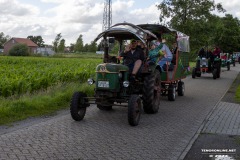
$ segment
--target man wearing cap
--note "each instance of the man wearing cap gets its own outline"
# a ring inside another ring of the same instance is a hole
[[[141,66],[144,60],[144,54],[143,50],[137,47],[137,41],[133,39],[132,41],[131,39],[130,45],[128,45],[126,46],[124,51],[119,55],[122,57],[123,57],[123,63],[128,66],[131,74],[131,79],[132,77],[135,81],[135,77]]]

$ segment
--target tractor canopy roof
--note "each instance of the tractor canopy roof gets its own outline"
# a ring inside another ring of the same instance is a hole
[[[140,25],[136,25],[145,30],[147,30],[154,34],[158,37],[158,36],[162,36],[164,34],[170,34],[175,35],[176,41],[177,41],[179,50],[183,52],[190,52],[189,37],[189,36],[181,32],[171,28],[169,28],[165,26],[157,24],[138,24]]]
[[[119,23],[114,25],[107,30],[101,33],[96,37],[95,41],[97,41],[101,38],[113,37],[118,40],[123,40],[138,39],[142,41],[144,43],[146,43],[146,40],[150,38],[155,39],[157,39],[156,35],[147,30],[145,30],[141,28],[140,27],[130,23]]]
[[[159,35],[166,34],[171,34],[176,36],[176,40],[178,43],[179,50],[185,52],[189,52],[189,36],[183,33],[165,26],[157,24],[144,24],[136,25],[129,23],[118,23],[109,28],[108,30],[104,31],[97,36],[94,41],[98,41],[101,38],[108,38],[113,37],[117,40],[121,41],[123,40],[138,39],[142,41],[145,45],[148,41],[157,40]]]

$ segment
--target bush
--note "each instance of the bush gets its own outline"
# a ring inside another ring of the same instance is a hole
[[[9,55],[12,56],[29,56],[30,55],[28,47],[26,44],[17,44],[13,46],[9,51]]]

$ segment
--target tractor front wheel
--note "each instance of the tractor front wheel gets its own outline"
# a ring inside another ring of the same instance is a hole
[[[140,120],[141,112],[141,100],[139,96],[137,95],[131,95],[131,96],[128,102],[128,121],[131,126],[137,126]]]
[[[86,106],[87,108],[87,104],[85,103],[89,101],[85,98],[86,96],[86,94],[81,92],[75,92],[72,97],[70,107],[70,111],[72,118],[76,121],[80,121],[84,118],[86,111]]]

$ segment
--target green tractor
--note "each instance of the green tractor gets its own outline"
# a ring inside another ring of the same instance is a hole
[[[145,60],[138,75],[138,81],[130,82],[130,77],[129,68],[120,62],[119,55],[114,56],[110,56],[109,51],[110,46],[117,41],[119,44],[119,54],[123,49],[126,42],[132,39],[140,40],[146,47],[146,54],[151,41],[157,39],[155,34],[148,30],[139,26],[128,23],[120,23],[113,26],[107,30],[99,34],[95,40],[96,41],[102,39],[102,43],[104,47],[104,53],[103,62],[96,67],[96,75],[95,79],[88,79],[88,85],[95,85],[95,92],[94,97],[88,97],[85,93],[79,92],[75,92],[72,97],[70,107],[70,112],[73,119],[79,121],[83,119],[86,112],[86,108],[92,104],[96,104],[98,109],[103,110],[111,110],[113,106],[122,106],[128,108],[128,121],[131,126],[137,126],[139,123],[142,110],[148,114],[153,114],[158,112],[160,103],[160,99],[162,91],[161,75],[167,79],[171,76],[169,75],[163,75],[159,65],[156,64],[148,65]],[[180,84],[182,88],[184,87],[180,81],[180,77],[169,85],[168,88],[172,87],[176,88]],[[158,25],[158,32],[172,32],[169,30],[165,30],[163,26]],[[180,93],[182,96],[184,90],[178,87]],[[150,24],[146,24],[146,26],[151,26]],[[178,76],[178,73],[174,74]]]
[[[231,61],[229,53],[220,53],[221,63],[221,67],[227,67],[228,72],[230,70],[230,66],[232,59]]]
[[[197,77],[201,77],[203,73],[204,74],[207,73],[211,73],[213,75],[213,79],[215,79],[220,78],[221,70],[221,59],[218,57],[213,57],[209,58],[203,57],[198,56],[196,59],[196,66],[193,68],[192,73],[192,78],[195,79]]]
[[[236,55],[235,54],[231,54],[230,57],[230,64],[234,65],[232,66],[235,67],[235,63]]]

